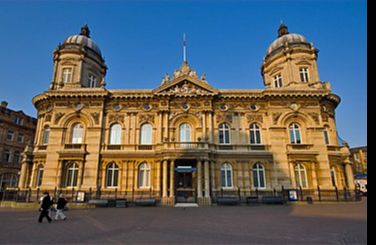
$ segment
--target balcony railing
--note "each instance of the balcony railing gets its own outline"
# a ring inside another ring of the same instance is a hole
[[[294,151],[311,150],[313,148],[313,144],[288,144],[287,146],[287,150],[290,151]]]
[[[65,144],[64,147],[65,150],[86,150],[86,144]]]
[[[39,150],[46,150],[47,149],[47,145],[38,145],[37,148]]]
[[[339,151],[337,152],[341,151],[341,146],[331,145],[327,145],[327,150],[330,151],[334,151],[332,152],[337,151],[335,152]]]

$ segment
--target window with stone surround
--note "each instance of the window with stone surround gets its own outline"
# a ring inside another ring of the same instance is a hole
[[[262,189],[266,188],[265,177],[265,170],[264,166],[260,163],[255,163],[253,167],[253,186],[258,189]]]
[[[232,170],[232,166],[230,164],[226,163],[224,163],[221,167],[221,187],[224,188],[231,188],[233,187]]]

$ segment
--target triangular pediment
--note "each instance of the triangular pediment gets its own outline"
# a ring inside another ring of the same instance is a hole
[[[172,82],[168,84],[164,84],[152,92],[156,93],[154,94],[169,95],[213,95],[218,94],[218,91],[207,84],[199,81],[194,81],[194,79],[187,77],[180,79]]]
[[[166,74],[162,82],[161,86],[153,90],[153,94],[164,95],[191,96],[204,95],[214,95],[218,94],[218,90],[210,86],[206,80],[204,75],[199,79],[195,71],[190,68],[187,63],[183,63],[181,67],[177,70],[175,70],[174,74],[172,79]]]

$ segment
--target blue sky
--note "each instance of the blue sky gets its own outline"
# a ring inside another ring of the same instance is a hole
[[[7,100],[10,108],[36,116],[36,111],[31,102],[32,97],[47,90],[52,77],[52,50],[69,35],[79,33],[81,26],[87,22],[91,31],[91,36],[99,46],[109,68],[106,79],[108,89],[151,89],[159,86],[163,75],[167,72],[171,75],[182,63],[182,36],[185,31],[187,38],[187,55],[189,63],[199,74],[206,73],[206,78],[212,86],[221,89],[263,89],[263,84],[260,69],[265,52],[270,43],[277,37],[277,29],[281,20],[289,27],[289,32],[302,34],[319,49],[318,67],[321,81],[331,81],[333,92],[341,97],[342,101],[336,111],[336,119],[339,135],[352,146],[367,145],[367,30],[366,1],[359,0],[349,1],[334,0],[330,1],[229,1],[199,0],[181,1],[163,0],[165,1],[0,1],[0,52],[2,56],[0,60],[1,79],[0,100]]]

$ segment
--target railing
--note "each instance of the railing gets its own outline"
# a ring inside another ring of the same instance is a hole
[[[107,150],[121,150],[122,146],[120,145],[107,145]]]
[[[153,145],[138,145],[138,150],[153,150]]]
[[[338,152],[341,151],[341,146],[331,145],[327,145],[327,150],[330,151],[334,151]]]
[[[60,193],[63,193],[66,199],[70,202],[87,202],[90,200],[109,200],[126,199],[130,204],[136,200],[150,199],[161,200],[161,192],[149,189],[143,190],[138,190],[120,191],[116,188],[112,189],[86,190],[74,189],[56,189],[51,190],[39,189],[33,189],[21,190],[18,188],[9,188],[7,189],[0,189],[0,202],[5,201],[28,202],[38,202],[45,191],[48,191],[50,195],[55,201]],[[292,201],[290,198],[292,192],[296,194],[297,201],[315,201],[320,202],[324,201],[328,202],[349,201],[361,201],[361,193],[359,189],[353,190],[343,189],[345,190],[331,189],[307,189],[297,188],[285,189],[283,186],[281,189],[263,190],[241,190],[240,188],[232,189],[221,189],[217,191],[211,191],[210,194],[213,203],[216,203],[218,199],[226,198],[236,200],[240,203],[248,203],[250,201],[262,203],[265,197],[270,198],[274,197],[288,201]],[[185,200],[195,202],[197,198],[197,194],[195,190],[181,191],[177,190],[175,197],[181,197]]]
[[[287,150],[289,151],[293,151],[298,150],[296,151],[307,150],[311,150],[313,148],[313,144],[287,144]]]
[[[85,150],[86,146],[86,144],[65,144],[64,147],[64,149],[71,150]]]
[[[46,150],[48,145],[38,145],[37,148],[39,150]]]

